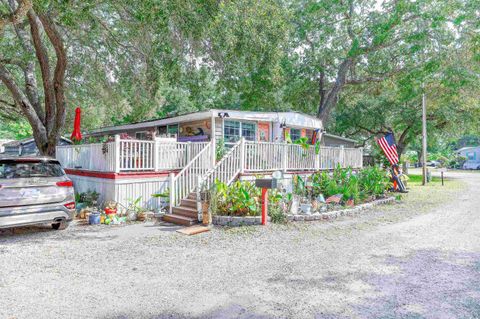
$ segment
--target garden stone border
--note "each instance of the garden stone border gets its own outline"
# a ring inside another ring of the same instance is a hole
[[[302,221],[325,220],[332,220],[342,216],[354,216],[364,210],[367,210],[376,206],[390,203],[395,202],[395,197],[388,197],[386,198],[380,199],[367,203],[361,204],[351,208],[333,210],[328,212],[320,213],[315,213],[310,215],[304,214],[287,214],[287,221]]]
[[[239,226],[256,225],[261,225],[261,216],[212,216],[212,222],[214,225],[223,226],[231,226],[235,227]],[[268,221],[270,222],[272,218],[268,217]]]
[[[289,214],[286,216],[288,221],[304,221],[327,220],[332,220],[342,216],[354,216],[364,210],[367,210],[379,205],[395,202],[395,197],[386,197],[388,198],[379,199],[371,202],[358,205],[352,208],[340,209],[322,213],[315,213],[310,215],[302,214]],[[261,216],[212,216],[212,224],[219,226],[229,226],[233,227],[253,225],[261,225]],[[270,222],[272,218],[268,217],[268,221]]]

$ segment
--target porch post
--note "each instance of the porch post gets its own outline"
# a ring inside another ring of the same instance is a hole
[[[119,173],[120,171],[120,154],[121,150],[120,145],[120,134],[119,136],[118,134],[114,136],[114,145],[115,149],[114,154],[114,169],[115,173]]]
[[[159,141],[157,137],[155,137],[154,140],[153,156],[153,160],[154,170],[156,173],[159,169]]]
[[[282,161],[282,168],[283,172],[287,172],[288,166],[288,146],[287,142],[284,142],[283,144]]]
[[[215,115],[213,111],[212,110],[211,119],[211,144],[212,142],[211,148],[212,146],[211,153],[211,167],[214,167],[216,163],[216,141],[215,122]]]
[[[175,205],[175,196],[174,177],[175,177],[174,173],[170,173],[169,176],[169,199],[170,203],[169,208],[169,214],[172,214],[173,210],[173,206]]]
[[[188,141],[186,147],[186,156],[187,160],[186,164],[188,164],[191,160],[191,141]]]
[[[240,144],[240,173],[243,174],[245,170],[245,138],[243,137],[241,137]]]
[[[316,149],[316,145],[313,145],[314,149],[315,157],[315,164],[314,162],[315,167],[314,167],[317,172],[320,168],[320,156],[321,150],[320,148],[318,154],[316,154],[315,149]]]

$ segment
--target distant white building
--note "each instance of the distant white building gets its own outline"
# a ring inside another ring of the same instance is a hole
[[[473,147],[464,147],[456,151],[458,155],[463,157],[466,158],[466,162],[463,164],[463,168],[466,169],[480,169],[480,146],[477,146]]]

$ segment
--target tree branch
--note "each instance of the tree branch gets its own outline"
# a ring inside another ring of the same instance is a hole
[[[66,113],[66,107],[64,81],[67,64],[67,59],[63,40],[54,23],[48,16],[41,14],[39,16],[40,20],[49,39],[55,50],[57,59],[53,79],[54,86],[56,111],[55,122],[55,126],[52,130],[52,133],[48,139],[57,138],[59,132],[63,127],[65,123]]]
[[[46,137],[46,131],[37,114],[34,109],[29,100],[15,82],[9,71],[3,66],[5,65],[0,64],[0,79],[5,85],[12,95],[13,98],[17,104],[21,109],[31,124],[33,131],[35,136],[45,139]]]
[[[1,15],[0,18],[0,32],[2,32],[6,25],[10,24],[15,25],[21,22],[24,18],[27,13],[32,7],[32,1],[30,0],[21,0],[17,1],[19,2],[18,6],[14,11],[7,15]]]
[[[48,134],[52,128],[55,114],[55,100],[53,86],[51,80],[50,68],[48,52],[41,39],[40,32],[40,28],[38,23],[37,16],[33,10],[34,9],[30,9],[27,14],[29,21],[33,42],[37,59],[38,59],[42,76],[42,81],[44,90],[45,100],[45,124]]]

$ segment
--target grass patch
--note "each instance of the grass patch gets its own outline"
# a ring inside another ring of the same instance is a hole
[[[459,192],[465,188],[465,183],[458,179],[444,178],[444,185],[442,186],[440,177],[433,177],[431,181],[425,186],[422,185],[422,175],[415,175],[411,174],[408,179],[407,186],[409,193],[401,196],[407,206],[411,209],[421,211],[455,200]]]
[[[422,182],[422,175],[417,175],[411,174],[413,175],[408,175],[409,179],[408,181],[409,185],[410,183],[417,184],[421,184]],[[441,178],[436,176],[432,176],[431,183],[437,183],[437,182],[441,183]],[[444,179],[445,181],[445,178]]]

